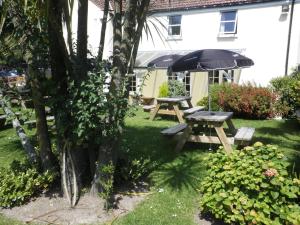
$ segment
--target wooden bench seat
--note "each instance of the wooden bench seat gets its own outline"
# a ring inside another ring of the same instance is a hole
[[[205,106],[195,106],[197,107],[190,108],[183,111],[184,115],[189,115],[199,111],[201,111],[205,109]]]
[[[144,108],[142,109],[146,112],[152,111],[150,110],[153,109],[157,106],[153,105],[146,105],[142,107]]]
[[[162,130],[161,133],[162,134],[165,136],[173,136],[182,131],[187,127],[187,124],[181,123],[182,124],[178,124],[172,127]]]
[[[242,127],[240,128],[239,128],[235,136],[234,135],[234,140],[235,144],[242,145],[246,145],[250,143],[253,137],[255,130],[255,128],[249,127]]]

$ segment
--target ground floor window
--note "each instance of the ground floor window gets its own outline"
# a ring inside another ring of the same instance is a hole
[[[137,90],[137,81],[136,74],[131,74],[129,77],[129,91],[132,92],[136,92]]]
[[[168,75],[168,79],[169,81],[172,80],[176,80],[183,83],[184,85],[184,90],[186,94],[186,96],[190,96],[191,92],[191,84],[190,73],[188,72],[182,72],[180,73],[173,73]]]
[[[209,71],[208,73],[209,79],[209,83],[212,84],[232,83],[234,80],[234,70],[218,70],[214,71]]]

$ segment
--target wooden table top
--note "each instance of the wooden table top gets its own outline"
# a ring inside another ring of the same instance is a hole
[[[178,96],[176,97],[171,97],[157,98],[156,100],[159,102],[166,102],[164,103],[172,102],[174,103],[184,101],[189,100],[192,98],[189,96]]]
[[[229,112],[211,111],[201,111],[194,113],[186,117],[186,120],[189,121],[200,121],[217,122],[223,122],[227,120],[232,118],[233,114],[233,112]]]

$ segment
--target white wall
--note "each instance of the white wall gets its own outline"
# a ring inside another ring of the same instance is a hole
[[[89,1],[88,6],[88,47],[90,52],[95,56],[97,55],[99,45],[101,28],[101,20],[103,16],[103,11],[93,3]],[[106,32],[104,51],[103,58],[107,58],[110,56],[112,47],[113,40],[112,39],[112,31],[113,31],[111,22],[108,22],[107,25],[106,29],[107,33]],[[72,27],[73,39],[76,40],[77,34],[78,9],[78,1],[76,0],[74,2],[73,16],[72,19]],[[66,28],[65,30],[65,37],[66,35]]]
[[[240,82],[246,82],[250,81],[262,85],[267,85],[270,80],[274,77],[284,75],[287,42],[290,12],[287,16],[282,16],[281,11],[281,5],[286,1],[235,7],[222,8],[222,10],[228,10],[237,9],[238,13],[238,22],[237,35],[234,37],[218,37],[220,18],[220,9],[211,9],[195,10],[176,12],[158,13],[147,19],[155,23],[162,33],[163,42],[154,27],[149,22],[152,32],[154,42],[144,33],[140,44],[139,51],[155,51],[168,50],[172,51],[181,50],[193,50],[214,48],[231,49],[237,49],[242,50],[242,54],[254,60],[255,65],[251,68],[243,69]],[[300,62],[300,1],[296,0],[293,23],[290,53],[289,68],[293,67]],[[167,15],[182,14],[182,20],[181,26],[182,32],[182,38],[178,40],[167,40],[167,31],[155,20],[158,20],[167,26]]]

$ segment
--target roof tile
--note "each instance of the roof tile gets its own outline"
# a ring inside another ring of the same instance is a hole
[[[257,3],[270,2],[279,1],[281,0],[151,0],[150,7],[150,11],[167,11],[184,10],[200,8],[210,8],[221,7],[230,6],[241,5]],[[99,7],[103,9],[104,1],[105,0],[89,0],[95,4]]]

